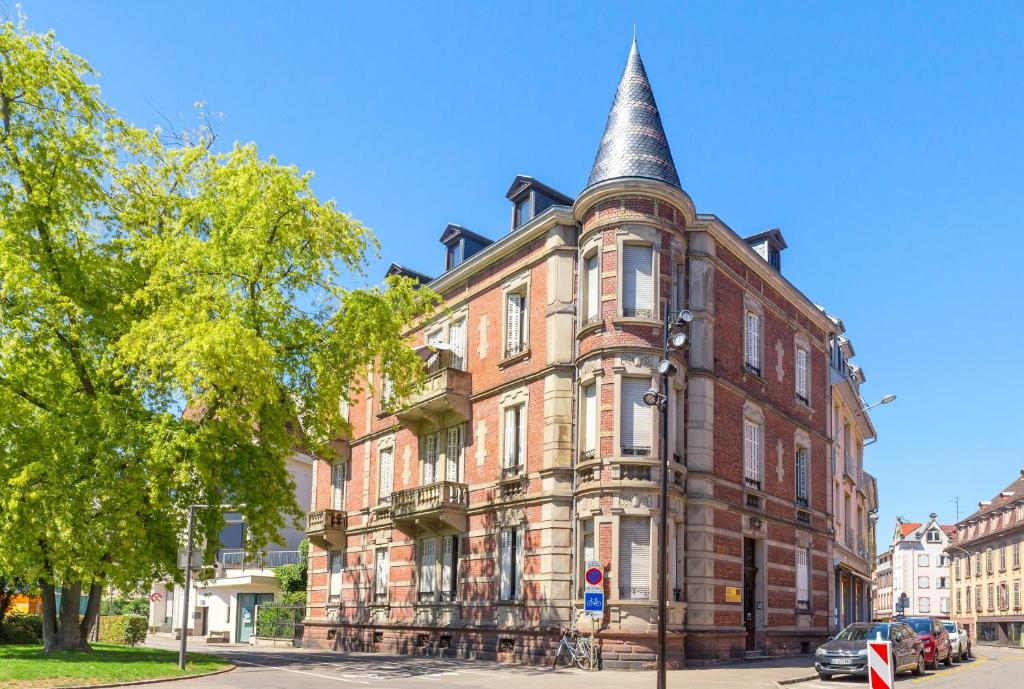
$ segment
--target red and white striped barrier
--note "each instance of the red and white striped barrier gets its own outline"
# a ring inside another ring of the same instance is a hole
[[[888,641],[879,640],[868,641],[868,668],[870,689],[893,689],[895,678],[895,660],[892,653],[892,644]]]

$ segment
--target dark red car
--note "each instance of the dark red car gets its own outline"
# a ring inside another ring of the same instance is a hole
[[[923,644],[926,662],[931,669],[935,669],[940,661],[949,666],[953,661],[952,649],[948,633],[942,623],[937,619],[929,617],[909,617],[901,620],[918,633]]]

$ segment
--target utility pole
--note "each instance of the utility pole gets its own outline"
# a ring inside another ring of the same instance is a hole
[[[189,602],[191,583],[193,543],[195,511],[199,505],[190,505],[187,524],[185,568],[185,580],[183,596],[182,622],[178,666],[184,672],[186,665],[189,608]]]
[[[954,495],[952,502],[956,503],[955,504],[955,512],[956,516],[955,523],[959,523],[959,497]]]

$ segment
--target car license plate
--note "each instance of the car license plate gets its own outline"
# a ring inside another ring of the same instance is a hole
[[[832,660],[832,664],[843,665],[851,665],[855,662],[853,658],[836,658]]]

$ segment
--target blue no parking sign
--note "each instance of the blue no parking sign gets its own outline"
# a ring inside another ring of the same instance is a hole
[[[585,582],[584,601],[584,612],[589,613],[592,617],[600,619],[603,615],[605,595],[603,589],[603,568],[600,562],[590,560],[586,565],[584,577]]]

